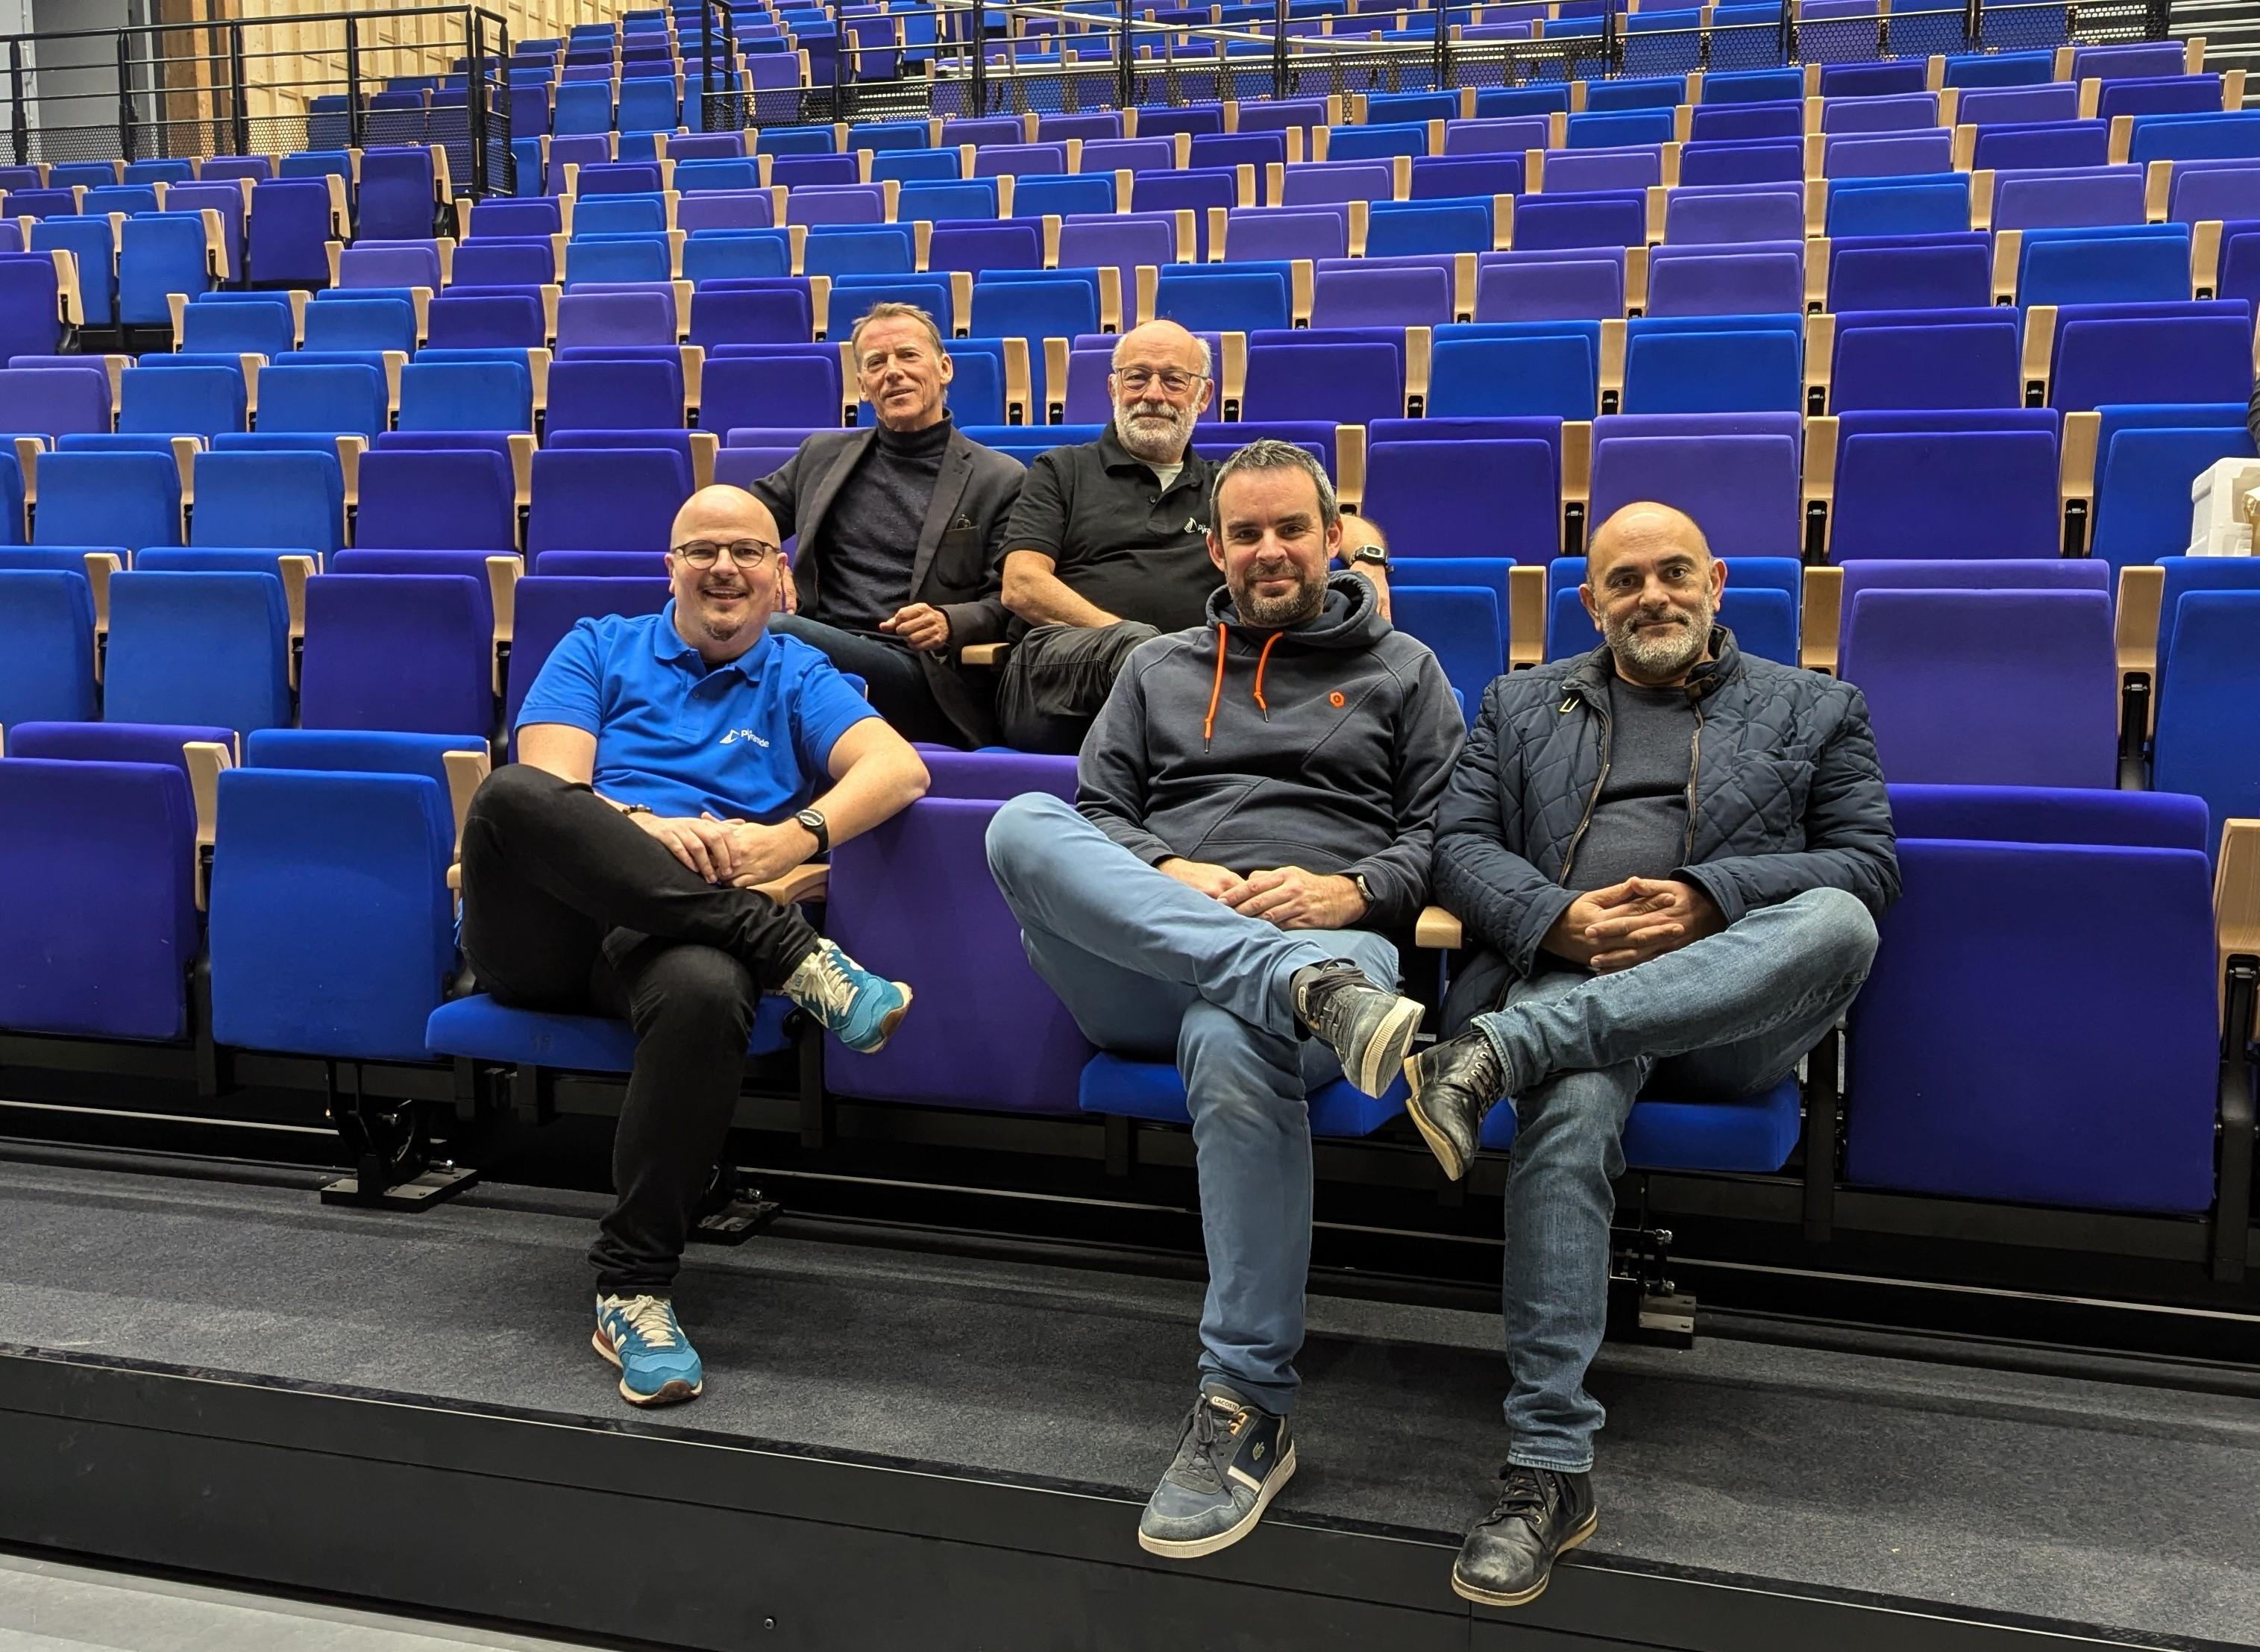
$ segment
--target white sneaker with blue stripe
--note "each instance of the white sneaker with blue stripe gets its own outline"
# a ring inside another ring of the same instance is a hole
[[[688,1400],[703,1391],[703,1365],[684,1335],[668,1298],[651,1295],[597,1297],[597,1326],[591,1341],[597,1351],[622,1371],[618,1391],[630,1404],[652,1407]]]

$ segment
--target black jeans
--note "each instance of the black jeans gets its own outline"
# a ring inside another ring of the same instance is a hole
[[[1076,754],[1122,668],[1135,647],[1161,634],[1155,627],[1138,621],[1124,620],[1098,629],[1050,624],[1032,628],[1011,650],[998,692],[997,716],[1005,743],[1022,751]]]
[[[936,702],[920,657],[906,647],[797,615],[773,614],[767,625],[770,631],[794,637],[822,651],[839,670],[862,678],[870,705],[907,740],[964,748],[969,743],[964,734]]]
[[[780,985],[817,944],[817,934],[799,913],[750,891],[707,884],[628,818],[581,786],[523,763],[496,771],[473,798],[464,829],[462,947],[482,988],[512,1007],[625,1017],[640,1037],[616,1135],[612,1166],[617,1198],[590,1253],[604,1292],[665,1294],[671,1285],[697,1204],[708,1185],[733,1113],[755,1006],[762,991]]]

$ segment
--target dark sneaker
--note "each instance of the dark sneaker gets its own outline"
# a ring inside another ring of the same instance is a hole
[[[1477,1148],[1482,1121],[1490,1108],[1503,1098],[1509,1082],[1495,1048],[1483,1032],[1471,1030],[1455,1039],[1436,1042],[1405,1062],[1404,1068],[1410,1091],[1408,1113],[1450,1180],[1463,1179]]]
[[[1597,1528],[1597,1513],[1589,1473],[1571,1473],[1510,1465],[1502,1470],[1500,1495],[1492,1513],[1470,1530],[1451,1573],[1452,1587],[1461,1597],[1494,1606],[1517,1606],[1534,1599],[1545,1591],[1556,1558],[1588,1540]]]
[[[600,1295],[597,1299],[597,1326],[591,1341],[597,1351],[621,1370],[619,1392],[631,1404],[644,1406],[674,1404],[694,1398],[703,1391],[703,1363],[683,1334],[668,1298],[649,1295]]]
[[[1297,970],[1290,981],[1294,1013],[1300,1023],[1336,1054],[1349,1083],[1377,1099],[1385,1092],[1408,1054],[1424,1012],[1419,1002],[1377,987],[1355,964],[1343,959]]]
[[[1286,1419],[1249,1405],[1227,1388],[1205,1389],[1194,1405],[1176,1457],[1147,1505],[1140,1524],[1139,1543],[1147,1552],[1185,1560],[1211,1554],[1234,1544],[1255,1527],[1269,1502],[1295,1472],[1296,1456]]]

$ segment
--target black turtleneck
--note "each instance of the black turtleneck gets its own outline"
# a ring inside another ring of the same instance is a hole
[[[897,433],[882,426],[826,515],[821,547],[820,610],[809,617],[849,632],[893,642],[878,626],[911,600],[911,569],[953,426],[947,413],[938,424],[914,432]]]

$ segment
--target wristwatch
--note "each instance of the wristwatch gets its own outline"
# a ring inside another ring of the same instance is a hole
[[[650,805],[637,803],[623,805],[621,812],[626,815],[632,816],[641,814],[652,814],[655,812]]]
[[[815,838],[818,854],[829,852],[829,836],[828,825],[824,815],[814,808],[806,808],[797,812],[793,819]]]
[[[1391,566],[1389,553],[1380,546],[1365,544],[1346,553],[1345,564],[1364,564],[1377,568],[1386,575]]]
[[[1364,874],[1361,872],[1353,872],[1349,876],[1370,912],[1374,904],[1372,893]]]

